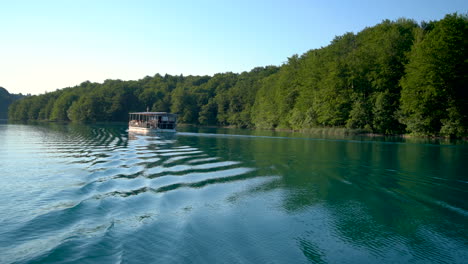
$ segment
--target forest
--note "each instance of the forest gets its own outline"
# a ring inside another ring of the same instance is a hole
[[[432,136],[467,137],[468,131],[468,15],[447,14],[442,20],[418,23],[411,19],[385,20],[375,26],[366,28],[357,33],[347,33],[332,40],[328,46],[310,50],[301,55],[293,55],[281,66],[257,67],[248,72],[236,73],[219,73],[212,76],[177,76],[157,74],[133,81],[107,80],[102,83],[84,82],[74,87],[65,88],[39,95],[25,97],[12,103],[9,108],[8,117],[12,120],[33,120],[87,122],[106,121],[128,121],[128,112],[149,110],[178,113],[179,123],[247,128],[305,130],[318,127],[342,127],[383,134],[408,134]]]

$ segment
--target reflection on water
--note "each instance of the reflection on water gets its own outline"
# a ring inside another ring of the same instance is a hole
[[[2,172],[0,190],[0,263],[21,262],[33,263],[76,262],[249,263],[396,262],[463,262],[468,256],[468,206],[466,201],[468,183],[464,163],[468,158],[468,146],[462,142],[458,143],[399,139],[328,136],[320,137],[293,133],[237,130],[182,128],[178,134],[128,134],[125,125],[73,125],[49,124],[43,125],[0,124],[0,168]]]

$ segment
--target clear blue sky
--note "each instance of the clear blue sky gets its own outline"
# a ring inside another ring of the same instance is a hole
[[[124,1],[116,0],[0,0],[0,85],[14,93],[27,93],[38,94],[78,84],[86,80],[101,82],[106,79],[134,80],[157,74],[210,75],[220,72],[237,72],[248,71],[257,66],[280,65],[294,54],[301,54],[309,50],[328,45],[334,37],[349,32],[358,32],[368,26],[372,26],[386,19],[394,20],[402,17],[414,19],[418,22],[442,19],[446,14],[456,12],[464,14],[468,13],[468,1],[464,0],[315,0],[234,0],[230,1],[214,0],[180,1],[176,0],[128,0]]]

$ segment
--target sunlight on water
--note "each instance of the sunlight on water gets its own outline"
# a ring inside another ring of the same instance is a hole
[[[199,132],[190,129],[174,134],[149,135],[129,134],[123,125],[68,125],[50,124],[40,125],[0,124],[1,195],[0,210],[0,263],[109,262],[208,263],[247,263],[396,262],[463,262],[468,256],[468,206],[466,201],[468,185],[464,162],[468,159],[468,147],[464,144],[444,145],[428,142],[390,141],[378,139],[308,137],[304,135],[273,134],[244,131],[239,134],[230,134],[229,130],[203,130]]]

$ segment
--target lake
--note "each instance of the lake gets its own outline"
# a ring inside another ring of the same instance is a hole
[[[0,128],[0,263],[410,263],[466,263],[468,255],[468,145],[464,142],[399,138],[316,135],[282,132],[182,127],[177,134],[144,135],[127,133],[126,124],[79,125],[69,124],[9,124],[2,122]]]

